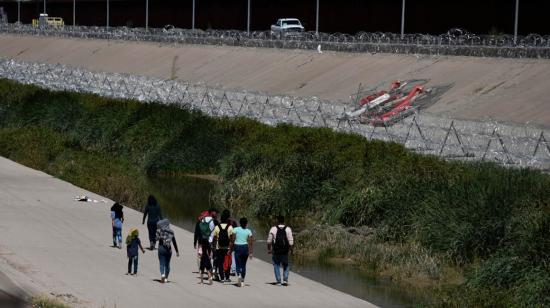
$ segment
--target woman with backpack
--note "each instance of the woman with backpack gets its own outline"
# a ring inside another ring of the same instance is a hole
[[[162,214],[160,206],[156,199],[153,195],[149,195],[147,203],[143,211],[143,217],[142,224],[144,224],[147,217],[147,225],[150,245],[149,249],[154,251],[155,245],[155,235],[157,228],[157,224],[162,218]]]
[[[276,285],[288,286],[289,267],[289,260],[288,256],[293,244],[293,237],[291,229],[284,224],[284,216],[277,216],[277,224],[270,229],[267,241],[268,253],[272,255],[272,259],[276,281]],[[281,265],[283,268],[283,280],[281,284],[280,269]]]
[[[172,255],[172,244],[176,252],[176,256],[179,257],[179,252],[176,240],[173,231],[170,227],[170,223],[168,219],[164,219],[157,222],[156,241],[160,242],[159,243],[158,250],[158,255],[160,266],[161,279],[160,282],[163,283],[168,282],[168,278],[170,271],[170,263]]]

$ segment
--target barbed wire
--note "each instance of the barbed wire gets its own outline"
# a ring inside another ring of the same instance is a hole
[[[269,125],[284,123],[305,127],[326,127],[338,131],[358,134],[369,140],[381,140],[403,144],[407,148],[420,154],[433,155],[448,159],[474,161],[492,161],[504,166],[529,168],[550,171],[550,133],[548,129],[525,125],[521,126],[487,121],[483,122],[451,119],[428,113],[417,113],[392,125],[375,126],[340,117],[351,107],[343,102],[331,102],[314,97],[309,98],[269,95],[263,93],[244,91],[230,91],[222,88],[173,80],[165,80],[127,74],[96,72],[62,65],[41,64],[4,59],[0,59],[0,76],[27,84],[32,84],[54,90],[64,90],[85,93],[93,93],[107,97],[138,100],[145,103],[156,102],[172,105],[191,110],[198,110],[213,117],[247,117]]]
[[[256,31],[248,33],[244,31],[232,30],[198,30],[180,29],[171,27],[148,29],[141,28],[68,26],[60,27],[34,27],[30,25],[16,24],[0,24],[0,32],[16,34],[50,36],[76,38],[139,41],[161,42],[165,43],[217,45],[272,48],[305,49],[314,51],[320,44],[323,50],[349,52],[440,55],[517,58],[550,58],[550,35],[530,34],[526,36],[519,36],[515,42],[513,35],[477,35],[453,29],[443,35],[409,34],[384,33],[380,32],[371,33],[361,32],[354,35],[338,33],[323,33],[307,32],[290,35],[274,35],[269,31]]]

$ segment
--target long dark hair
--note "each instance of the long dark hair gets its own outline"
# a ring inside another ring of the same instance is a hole
[[[247,218],[244,217],[240,219],[240,224],[241,228],[246,229],[247,227],[248,222]]]
[[[228,221],[230,217],[230,211],[226,209],[226,210],[223,211],[221,217],[221,223],[228,223]]]
[[[151,206],[157,206],[158,204],[158,203],[156,199],[153,195],[149,195],[148,198],[147,204]]]

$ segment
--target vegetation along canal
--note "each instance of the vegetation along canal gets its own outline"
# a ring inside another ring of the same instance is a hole
[[[353,265],[345,264],[337,265],[314,259],[300,259],[294,258],[292,264],[292,271],[341,291],[366,300],[383,307],[393,307],[412,306],[420,301],[396,286],[387,281],[370,277],[358,270]],[[150,178],[147,182],[147,189],[156,196],[162,206],[163,212],[174,224],[192,232],[196,222],[196,218],[200,212],[211,207],[222,208],[223,206],[214,203],[213,195],[218,184],[212,180],[195,177],[185,177],[176,179],[166,179]],[[253,231],[256,242],[255,257],[270,263],[270,258],[266,251],[265,245],[268,229],[266,225],[256,221],[250,226]],[[182,243],[189,247],[190,243]]]

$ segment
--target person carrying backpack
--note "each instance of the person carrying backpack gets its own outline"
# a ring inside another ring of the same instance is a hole
[[[231,282],[230,277],[230,268],[224,267],[224,263],[227,263],[226,259],[231,260],[231,252],[233,247],[234,241],[234,233],[233,228],[229,222],[229,218],[230,216],[229,211],[225,210],[222,214],[221,219],[221,223],[217,226],[215,228],[213,232],[213,242],[216,246],[215,255],[215,266],[218,270],[219,280],[221,282]]]
[[[272,254],[272,260],[274,268],[274,272],[277,286],[278,285],[288,286],[289,266],[289,260],[288,256],[293,244],[293,237],[291,228],[284,224],[284,216],[277,216],[277,224],[270,229],[267,241],[268,254]],[[283,280],[281,283],[280,270],[281,265],[283,268]]]
[[[172,255],[172,244],[176,252],[176,256],[179,257],[179,252],[176,240],[173,231],[170,227],[170,223],[168,219],[164,219],[157,222],[156,241],[160,242],[159,243],[158,250],[158,255],[160,266],[161,279],[160,282],[163,283],[168,282],[168,278],[170,271],[170,262]]]
[[[197,222],[195,226],[194,237],[194,241],[193,245],[195,249],[197,249],[197,245],[200,244],[203,235],[200,227],[202,222],[208,222],[212,232],[215,226],[214,221],[217,217],[217,213],[218,213],[217,209],[213,208],[212,208],[207,211],[202,212],[199,216]],[[209,242],[211,242],[212,238],[210,235]]]
[[[113,238],[113,247],[118,247],[120,250],[122,247],[122,226],[124,221],[123,206],[116,201],[110,209],[111,213],[112,226]]]
[[[149,250],[154,250],[156,241],[155,236],[157,229],[157,223],[163,218],[160,206],[157,201],[155,197],[151,195],[149,195],[147,203],[143,211],[143,217],[142,224],[144,224],[147,217],[147,223],[148,233],[150,245]]]
[[[201,257],[203,253],[203,248],[211,250],[211,246],[212,234],[215,227],[214,221],[213,217],[217,216],[217,209],[212,209],[201,213],[195,227],[194,238],[194,248],[197,249],[197,258],[199,269],[201,266]],[[205,245],[210,247],[201,247]]]

